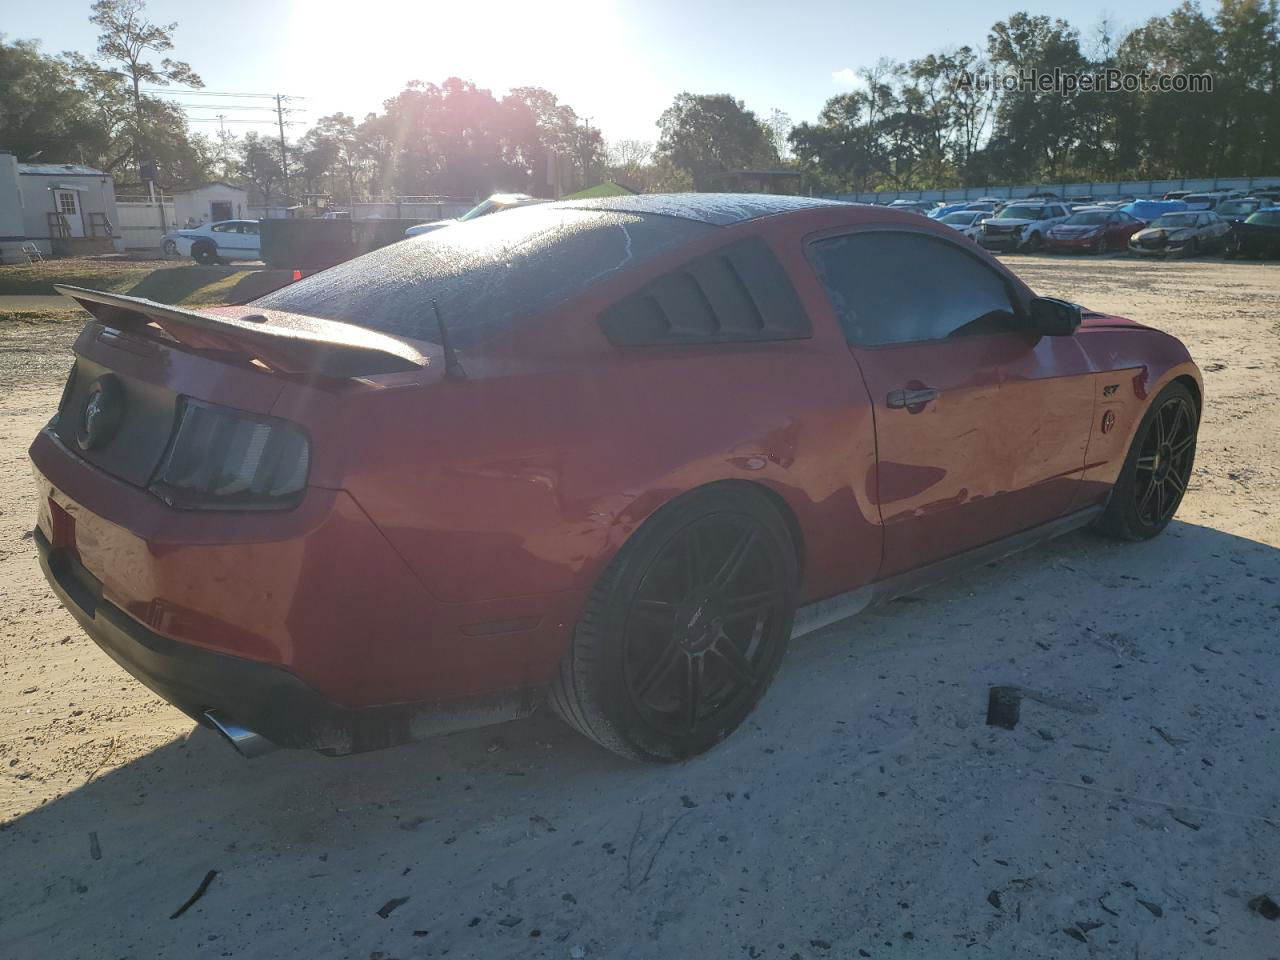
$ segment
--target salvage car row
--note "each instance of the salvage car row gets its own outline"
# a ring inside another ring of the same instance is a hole
[[[1082,197],[1078,203],[1045,196],[1005,202],[989,197],[961,204],[939,205],[916,201],[896,201],[889,206],[919,213],[941,222],[993,252],[1105,253],[1125,250],[1142,257],[1194,256],[1219,252],[1230,258],[1236,256],[1273,256],[1280,253],[1280,189],[1267,189],[1248,197],[1226,194],[1191,194],[1148,199],[1128,197],[1098,202]]]

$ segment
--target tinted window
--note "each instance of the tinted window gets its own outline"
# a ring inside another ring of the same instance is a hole
[[[996,332],[1014,328],[1019,324],[1004,278],[961,248],[938,239],[904,232],[869,232],[813,243],[814,261],[848,339],[853,343],[870,346]]]
[[[230,222],[214,224],[210,229],[215,232],[225,232],[230,233],[239,231],[238,223]]]
[[[811,336],[811,325],[786,274],[767,245],[756,237],[729,245],[654,280],[602,313],[601,327],[612,343],[631,346],[781,340]]]
[[[680,217],[530,205],[404,240],[341,264],[260,298],[253,305],[343,321],[392,334],[438,342],[438,330],[431,302],[436,299],[454,345],[462,347],[479,343],[538,311],[565,300],[613,274],[719,228]]]
[[[1247,222],[1255,224],[1280,225],[1280,211],[1273,211],[1269,210],[1255,213],[1248,217]]]

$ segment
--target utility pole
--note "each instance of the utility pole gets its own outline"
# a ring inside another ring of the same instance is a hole
[[[283,103],[284,97],[277,93],[275,97],[279,134],[279,144],[280,148],[283,179],[286,190],[288,189],[289,172],[288,168],[287,153],[284,130],[284,110]]]

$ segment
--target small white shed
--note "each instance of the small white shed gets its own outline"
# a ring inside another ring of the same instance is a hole
[[[222,182],[208,182],[173,194],[174,213],[177,227],[234,219],[243,219],[249,216],[248,203],[248,193],[245,189]]]
[[[21,163],[11,154],[0,151],[0,259],[19,259],[22,242],[32,242],[45,255],[81,255],[124,251],[123,240],[116,227],[118,220],[113,178],[103,171],[79,164]]]

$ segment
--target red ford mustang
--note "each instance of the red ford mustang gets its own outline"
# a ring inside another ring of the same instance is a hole
[[[568,723],[618,754],[646,760],[681,759],[709,748],[739,725],[770,684],[790,638],[979,562],[1088,524],[1129,540],[1155,536],[1172,518],[1191,475],[1202,396],[1200,375],[1180,341],[1142,325],[1036,295],[998,261],[929,219],[876,207],[770,196],[690,195],[615,198],[527,207],[396,244],[293,284],[246,306],[200,311],[64,287],[95,316],[82,333],[58,414],[30,447],[40,491],[37,541],[48,578],[62,601],[111,657],[154,691],[251,752],[277,745],[341,754],[527,714],[546,698]]]

